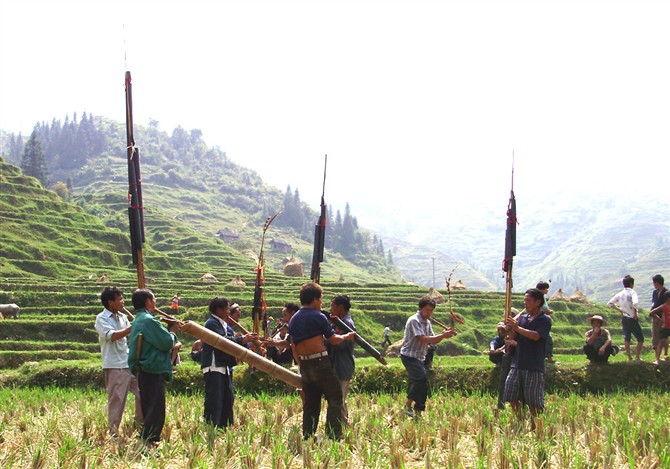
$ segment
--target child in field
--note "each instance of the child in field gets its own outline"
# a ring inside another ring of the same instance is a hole
[[[656,356],[653,364],[658,365],[659,363],[661,351],[668,346],[668,337],[670,337],[670,292],[666,291],[664,294],[664,303],[650,311],[651,314],[663,320],[663,327],[660,332],[659,337],[659,344],[656,349]]]

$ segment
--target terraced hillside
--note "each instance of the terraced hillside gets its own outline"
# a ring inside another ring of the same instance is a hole
[[[0,321],[0,368],[13,368],[27,361],[99,359],[97,339],[93,326],[95,316],[101,309],[98,295],[105,285],[114,284],[130,293],[136,286],[135,272],[131,265],[127,235],[123,231],[74,205],[61,201],[55,193],[44,190],[36,180],[24,177],[18,168],[0,162],[0,303],[17,303],[22,309],[20,319]],[[146,211],[147,244],[145,251],[146,270],[150,286],[159,298],[159,306],[166,307],[175,291],[181,291],[183,300],[178,317],[203,322],[207,316],[206,305],[212,297],[223,294],[243,305],[243,324],[250,328],[249,314],[252,306],[255,262],[220,241],[192,229],[158,209],[150,207]],[[380,341],[384,324],[390,324],[394,340],[399,340],[407,317],[416,310],[418,299],[428,293],[425,287],[372,281],[363,274],[347,274],[348,281],[334,281],[342,264],[329,261],[329,275],[323,277],[326,299],[337,293],[347,293],[352,298],[354,318],[361,334],[373,343]],[[457,326],[460,335],[439,345],[438,354],[480,355],[487,347],[502,313],[503,293],[460,290],[452,292],[451,306],[466,322]],[[551,306],[556,312],[553,333],[557,353],[569,353],[580,349],[587,316],[597,312],[616,319],[603,305],[554,302]],[[270,315],[277,317],[284,302],[297,300],[299,287],[308,277],[288,277],[276,270],[270,257],[266,277],[266,295]],[[97,198],[98,209],[110,216],[122,217],[126,202],[113,194]],[[444,323],[449,321],[447,305],[439,305],[435,316]],[[213,274],[221,281],[208,283],[199,280],[205,271]],[[243,288],[226,284],[236,276],[247,283]],[[521,309],[521,295],[514,295],[514,305]],[[188,349],[193,339],[185,336],[181,338]],[[162,188],[154,187],[154,197]]]
[[[15,302],[23,308],[19,320],[3,320],[0,327],[0,368],[13,368],[27,361],[85,359],[99,357],[97,338],[93,325],[95,316],[101,309],[99,293],[105,285],[92,280],[48,281],[33,279],[4,277],[0,285],[0,302]],[[326,299],[337,293],[348,293],[352,299],[354,319],[361,334],[373,343],[380,341],[384,324],[390,324],[394,340],[401,340],[405,321],[416,309],[417,300],[428,292],[422,287],[403,285],[369,284],[363,285],[336,283],[324,286]],[[439,354],[461,355],[466,354],[477,355],[486,350],[499,320],[504,298],[501,293],[489,292],[457,291],[452,293],[452,308],[465,320],[465,324],[456,326],[460,334],[454,339],[442,342],[437,350]],[[159,277],[150,286],[157,295],[159,307],[167,308],[170,299],[177,290],[183,293],[179,317],[203,323],[207,316],[207,303],[213,296],[226,295],[241,304],[243,311],[242,324],[251,329],[250,313],[253,301],[253,271],[240,275],[248,286],[234,288],[221,283],[208,283],[187,279],[189,272],[182,272],[182,277],[174,277],[166,280]],[[556,353],[573,353],[581,347],[586,316],[596,313],[615,318],[603,305],[554,302],[551,306],[555,311],[553,332]],[[300,284],[305,280],[274,273],[268,273],[266,294],[270,316],[278,317],[282,306],[287,301],[296,301]],[[119,274],[110,280],[128,293],[136,287],[132,273]],[[449,322],[447,304],[437,306],[436,317],[443,322]],[[187,348],[194,339],[183,335],[182,341]],[[521,296],[515,296],[515,306],[521,307]],[[364,355],[363,350],[357,350],[357,355]]]

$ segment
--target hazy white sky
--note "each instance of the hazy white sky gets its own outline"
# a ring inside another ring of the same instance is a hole
[[[509,188],[512,150],[516,159],[515,188],[538,197],[550,197],[559,187],[624,192],[651,190],[668,195],[654,179],[657,170],[666,172],[670,143],[670,2],[664,1],[351,1],[80,1],[0,0],[0,129],[29,134],[34,122],[83,111],[124,121],[124,71],[132,71],[136,124],[155,119],[170,133],[175,126],[202,129],[207,144],[220,146],[235,162],[257,170],[265,180],[283,190],[289,184],[300,189],[302,198],[315,207],[319,202],[324,153],[329,159],[326,201],[340,208],[349,201],[355,214],[390,211],[396,216],[429,211],[464,200],[493,199],[503,212]]]

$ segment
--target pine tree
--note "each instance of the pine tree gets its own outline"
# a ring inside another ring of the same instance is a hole
[[[44,152],[40,141],[38,138],[37,129],[34,129],[25,147],[21,163],[21,167],[25,175],[35,177],[46,187],[48,182],[46,162]]]

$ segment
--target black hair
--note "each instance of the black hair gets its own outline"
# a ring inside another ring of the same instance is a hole
[[[627,275],[623,278],[622,282],[624,287],[627,288],[633,288],[634,284],[634,278],[629,275]]]
[[[530,288],[532,289],[528,289],[525,293],[530,295],[532,299],[539,300],[542,304],[544,301],[544,295],[542,291],[536,288]]]
[[[296,303],[291,302],[287,302],[284,306],[292,315],[294,314],[300,309],[300,305],[299,305]]]
[[[155,296],[150,289],[144,288],[135,290],[132,296],[132,301],[133,307],[137,310],[145,308],[147,300]]]
[[[652,277],[652,281],[661,285],[664,285],[664,278],[661,274],[657,274]]]
[[[123,292],[117,287],[106,286],[103,290],[100,296],[101,301],[104,307],[108,309],[109,302],[115,300],[119,297],[123,297]]]
[[[434,309],[436,305],[434,298],[426,296],[420,299],[418,305],[419,309],[421,309],[425,307],[426,306],[431,305]]]
[[[302,285],[300,292],[300,299],[301,305],[307,305],[311,304],[314,300],[322,298],[323,292],[322,287],[318,284],[314,282],[309,282]]]
[[[332,302],[333,303],[339,306],[344,306],[344,307],[347,312],[349,311],[351,307],[351,303],[350,299],[348,295],[340,294],[333,297]]]
[[[231,303],[229,299],[224,297],[214,297],[209,303],[209,311],[212,315],[216,315],[216,312],[219,308],[224,309],[230,305]]]
[[[550,287],[549,283],[544,281],[537,282],[536,289],[540,290],[549,289]]]

